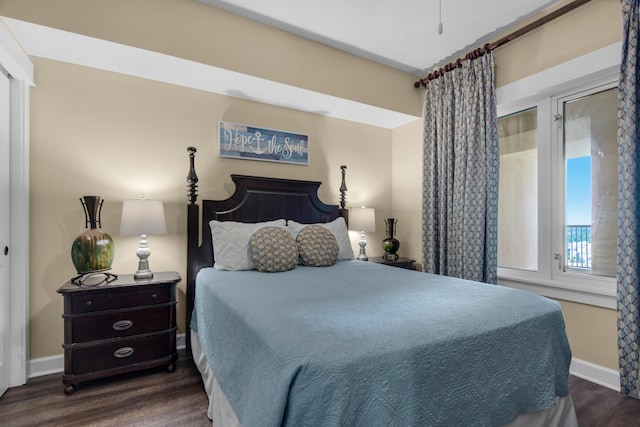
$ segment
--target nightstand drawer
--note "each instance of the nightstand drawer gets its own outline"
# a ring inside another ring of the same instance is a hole
[[[88,342],[88,341],[131,336],[170,329],[175,324],[175,303],[170,305],[146,309],[128,310],[71,317],[65,317],[65,322],[72,322],[72,327],[64,329],[71,333],[72,337],[65,337],[65,342],[70,343]]]
[[[124,291],[113,290],[109,292],[79,293],[71,296],[72,314],[96,312],[105,310],[161,304],[169,302],[171,298],[171,294],[170,289],[166,286],[160,286],[142,285],[139,289]]]
[[[160,358],[165,358],[175,352],[175,330],[170,332],[141,338],[124,339],[97,345],[70,349],[65,349],[73,354],[71,372],[75,375],[79,375],[119,368]]]

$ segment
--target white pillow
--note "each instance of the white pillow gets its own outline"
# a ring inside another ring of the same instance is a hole
[[[214,255],[214,267],[219,270],[251,270],[256,268],[251,256],[250,239],[254,232],[263,227],[268,226],[286,227],[286,222],[283,218],[278,220],[256,223],[245,223],[230,221],[222,221],[212,220],[209,224],[211,229]]]
[[[330,223],[321,223],[313,224],[322,226],[328,229],[335,237],[339,247],[338,260],[343,260],[354,259],[354,254],[345,221],[343,217],[339,217]],[[312,224],[302,224],[292,220],[287,220],[287,229],[292,235],[294,239],[296,238],[298,233],[305,227]]]

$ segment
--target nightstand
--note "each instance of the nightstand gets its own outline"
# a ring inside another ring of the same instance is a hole
[[[414,259],[400,257],[396,260],[387,260],[382,257],[369,257],[369,261],[390,266],[413,270],[414,268],[413,264],[416,263]]]
[[[64,374],[61,380],[65,386],[64,392],[68,395],[74,392],[78,383],[86,381],[158,366],[166,365],[170,373],[174,371],[177,358],[176,343],[176,285],[182,280],[177,272],[154,273],[153,279],[135,280],[132,275],[121,275],[114,281],[94,286],[83,286],[68,282],[57,290],[64,298]]]

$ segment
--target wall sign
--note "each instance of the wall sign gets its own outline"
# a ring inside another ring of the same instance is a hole
[[[296,133],[220,121],[218,125],[219,145],[219,157],[267,161],[308,165],[309,141],[309,136]]]

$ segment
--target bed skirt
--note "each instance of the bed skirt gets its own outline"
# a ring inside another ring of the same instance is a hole
[[[208,396],[209,403],[207,414],[215,427],[241,427],[240,423],[214,375],[199,344],[197,332],[191,329],[192,357],[202,377],[205,390]],[[570,395],[563,397],[556,397],[556,404],[553,408],[522,414],[515,420],[503,427],[578,427],[574,406]]]

